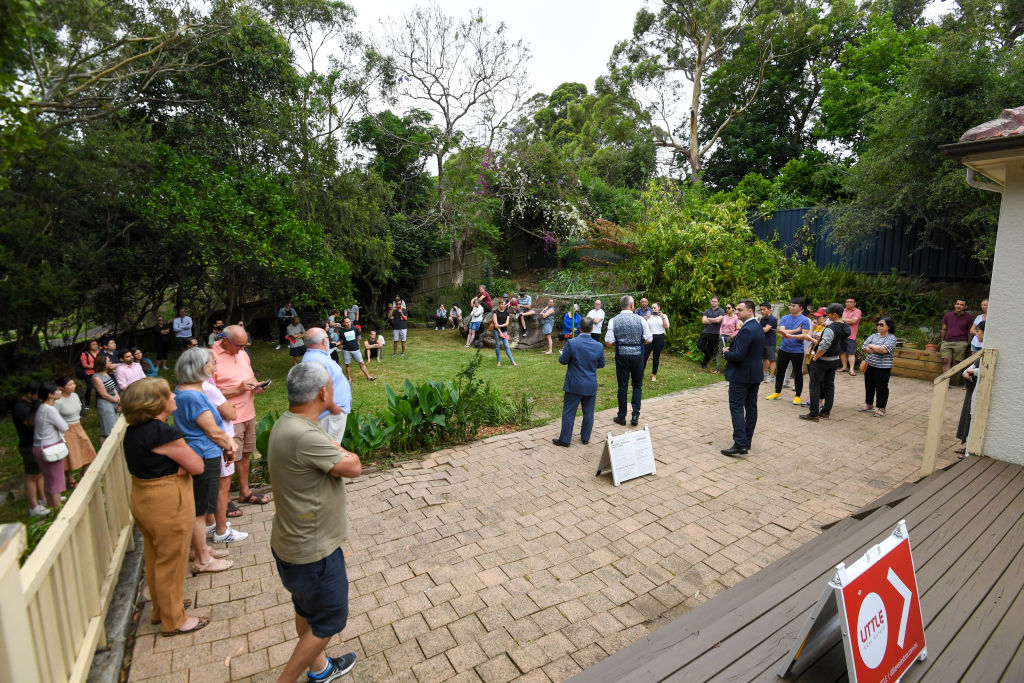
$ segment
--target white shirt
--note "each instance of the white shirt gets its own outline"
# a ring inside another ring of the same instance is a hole
[[[664,334],[669,327],[669,323],[667,317],[663,318],[659,314],[652,311],[650,318],[647,321],[652,335]]]
[[[648,320],[642,316],[638,316],[641,321],[643,330],[642,335],[643,342],[647,343],[651,343],[653,339]],[[605,338],[605,342],[611,344],[615,342],[614,331],[614,318],[610,318]]]
[[[606,315],[604,309],[591,309],[586,316],[590,318],[594,323],[594,328],[593,332],[600,335],[603,322]]]
[[[478,304],[472,308],[470,323],[482,322],[484,311],[483,306]]]

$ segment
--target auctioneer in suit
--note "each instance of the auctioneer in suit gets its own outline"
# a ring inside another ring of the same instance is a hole
[[[742,451],[749,450],[757,419],[757,394],[758,388],[763,379],[761,360],[764,342],[764,333],[757,320],[751,317],[743,325],[732,340],[729,350],[724,355],[727,362],[725,376],[729,383],[729,404],[733,427],[733,448]]]
[[[559,441],[568,445],[571,441],[577,407],[582,403],[583,415],[580,435],[583,443],[587,443],[590,439],[594,421],[594,409],[598,385],[596,373],[597,369],[606,366],[603,346],[588,334],[569,339],[563,348],[559,357],[559,362],[567,367],[563,389],[564,393],[561,429]]]

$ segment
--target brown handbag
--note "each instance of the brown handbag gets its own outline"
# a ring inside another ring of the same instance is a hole
[[[867,372],[868,367],[868,363],[866,359],[861,361],[860,366],[860,372],[863,374]]]

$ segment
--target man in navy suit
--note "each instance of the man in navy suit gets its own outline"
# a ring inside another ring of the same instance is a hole
[[[725,349],[724,356],[727,362],[725,376],[729,384],[729,404],[733,427],[733,444],[731,448],[721,450],[722,454],[729,456],[746,454],[749,450],[757,419],[757,390],[763,378],[761,361],[764,342],[764,332],[754,317],[754,303],[750,300],[742,300],[736,306],[735,312],[742,326],[733,338],[731,346]]]
[[[580,437],[583,444],[589,444],[594,421],[594,409],[598,384],[596,374],[597,369],[605,366],[604,350],[601,343],[592,338],[593,321],[587,317],[580,320],[580,336],[568,340],[563,348],[559,357],[559,363],[568,366],[563,387],[564,394],[562,420],[560,437],[552,440],[555,445],[568,447],[571,441],[577,407],[582,403],[583,413]]]

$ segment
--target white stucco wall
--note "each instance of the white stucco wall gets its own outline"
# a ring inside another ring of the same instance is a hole
[[[1022,297],[1024,297],[1024,163],[1018,162],[1008,165],[1001,205],[991,284],[985,342],[985,346],[999,350],[986,433],[982,453],[993,458],[1024,465],[1024,347],[1021,324]]]

